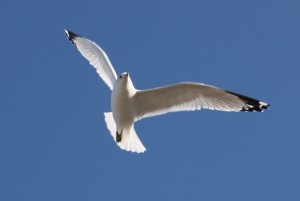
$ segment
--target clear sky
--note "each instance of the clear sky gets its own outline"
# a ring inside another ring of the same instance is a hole
[[[300,134],[299,130],[300,68],[300,0],[262,0],[246,1],[242,0],[216,1],[207,0],[191,1],[164,0],[114,1],[109,0],[63,1],[58,0],[44,1],[28,1],[1,0],[0,5],[0,112],[0,200],[7,201],[80,201],[84,200],[163,201],[201,200],[210,201],[300,201]],[[144,154],[134,154],[120,150],[113,141],[104,123],[103,112],[110,111],[110,91],[94,70],[64,36],[65,27],[96,42],[107,52],[117,72],[129,71],[136,88],[146,89],[183,81],[202,82],[256,98],[271,104],[271,109],[263,113],[231,113],[203,110],[195,112],[176,113],[145,119],[136,123],[136,130],[147,150]]]

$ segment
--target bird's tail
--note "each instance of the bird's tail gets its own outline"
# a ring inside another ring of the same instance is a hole
[[[141,142],[135,131],[134,127],[132,125],[132,127],[128,129],[124,129],[122,132],[122,138],[120,142],[117,142],[117,145],[122,149],[128,151],[140,153],[142,153],[147,150]],[[104,113],[106,125],[112,136],[114,140],[115,142],[116,140],[116,124],[113,117],[112,112],[108,112]]]

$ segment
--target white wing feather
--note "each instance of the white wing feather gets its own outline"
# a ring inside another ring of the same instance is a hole
[[[94,42],[90,40],[78,35],[73,32],[66,30],[65,31],[65,32],[68,38],[77,48],[82,55],[89,61],[92,66],[96,68],[96,70],[99,75],[112,91],[113,87],[113,86],[117,78],[116,72],[115,71],[108,57],[104,51]]]
[[[146,117],[161,115],[170,112],[185,111],[198,110],[202,108],[214,110],[229,111],[263,111],[263,109],[267,109],[269,105],[263,102],[238,94],[201,83],[178,83],[170,86],[147,90],[142,90],[137,92],[134,97],[136,107],[135,114],[135,119],[136,121]]]

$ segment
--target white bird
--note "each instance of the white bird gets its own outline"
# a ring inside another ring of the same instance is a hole
[[[139,153],[143,153],[146,149],[135,132],[134,123],[143,118],[164,114],[170,112],[199,110],[203,108],[207,109],[224,111],[245,112],[252,112],[256,111],[261,112],[265,109],[269,109],[269,104],[252,98],[202,83],[184,82],[148,90],[137,90],[134,86],[127,72],[121,74],[117,77],[116,73],[107,55],[96,43],[73,32],[64,30],[67,37],[96,70],[99,75],[112,91],[111,98],[111,106],[112,112],[104,113],[106,125],[117,144],[121,149]]]

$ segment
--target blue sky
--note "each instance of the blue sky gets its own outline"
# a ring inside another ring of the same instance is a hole
[[[261,201],[291,201],[300,200],[300,160],[299,107],[300,25],[300,1],[281,1],[277,0],[243,1],[234,0],[224,1],[108,1],[57,1],[0,1],[0,55],[0,110],[0,200],[10,201],[25,200],[35,201],[86,200],[152,200]],[[104,123],[103,112],[110,111],[110,91],[94,70],[67,40],[63,31],[65,27],[95,41],[106,51],[118,73],[128,71],[137,89],[151,88],[183,81],[202,82],[256,98],[271,104],[271,109],[263,113],[231,113],[203,110],[195,112],[174,113],[147,119],[136,123],[136,130],[147,149],[145,154],[133,154],[120,150],[113,141]]]

